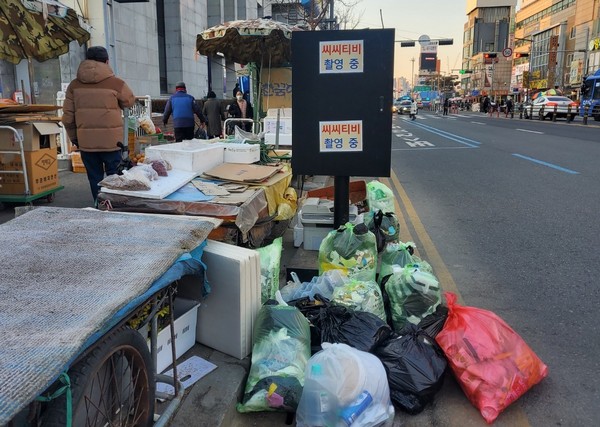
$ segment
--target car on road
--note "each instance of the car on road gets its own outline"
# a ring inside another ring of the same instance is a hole
[[[534,99],[533,102],[528,102],[524,104],[524,114],[525,118],[539,118],[543,121],[546,117],[551,119],[556,107],[556,116],[559,118],[566,118],[570,112],[572,118],[576,117],[578,110],[578,104],[569,98],[564,96],[552,95],[547,96],[541,95]]]
[[[403,101],[396,102],[397,112],[397,114],[410,114],[411,105],[411,101],[409,100],[401,100]]]

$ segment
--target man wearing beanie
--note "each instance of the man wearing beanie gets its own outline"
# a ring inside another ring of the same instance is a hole
[[[121,109],[133,107],[135,101],[135,97],[132,91],[124,81],[116,77],[108,63],[109,59],[107,50],[101,46],[94,46],[87,49],[86,58],[80,65],[77,72],[77,78],[71,82],[67,89],[63,109],[62,122],[72,143],[79,148],[82,160],[87,172],[92,194],[95,202],[99,191],[98,183],[107,175],[116,174],[121,160],[121,150],[117,142],[123,142],[124,132]]]
[[[176,92],[168,99],[163,115],[163,122],[165,127],[170,116],[173,115],[173,120],[174,134],[176,142],[180,142],[184,140],[190,140],[194,138],[194,129],[195,125],[194,114],[200,119],[202,128],[205,126],[206,120],[199,107],[196,103],[195,98],[187,93],[185,82],[176,82]]]

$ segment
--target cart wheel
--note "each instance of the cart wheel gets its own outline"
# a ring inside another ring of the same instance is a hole
[[[52,193],[48,195],[47,194],[46,199],[48,203],[52,203],[55,199],[55,193]]]
[[[153,366],[147,344],[140,332],[125,327],[119,329],[106,338],[93,349],[90,354],[71,368],[68,373],[71,382],[72,398],[72,426],[148,427],[153,423],[155,397],[155,382]],[[56,427],[66,425],[66,403],[64,394],[51,402],[43,417],[42,425]]]

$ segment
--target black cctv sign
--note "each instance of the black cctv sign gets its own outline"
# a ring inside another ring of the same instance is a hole
[[[432,72],[435,72],[437,68],[436,66],[437,64],[437,57],[436,53],[433,53],[429,52],[427,53],[421,53],[420,58],[420,70],[424,70]]]
[[[292,142],[293,146],[292,167],[295,174],[345,176],[390,176],[391,158],[391,125],[392,120],[394,29],[377,30],[323,31],[294,32],[292,39],[292,76],[294,88],[292,98]]]

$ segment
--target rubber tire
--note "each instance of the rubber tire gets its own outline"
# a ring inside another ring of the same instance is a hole
[[[155,402],[155,376],[152,359],[146,341],[139,332],[127,327],[122,327],[108,336],[93,349],[88,356],[69,369],[68,374],[71,382],[73,413],[73,420],[77,419],[77,412],[85,409],[84,393],[91,377],[116,350],[125,347],[137,352],[141,357],[144,363],[149,387],[148,392],[149,407],[146,421],[141,422],[136,426],[152,426],[153,422]],[[64,427],[66,423],[66,409],[65,394],[52,401],[43,415],[42,426],[47,427]],[[74,420],[73,426],[76,427]]]

